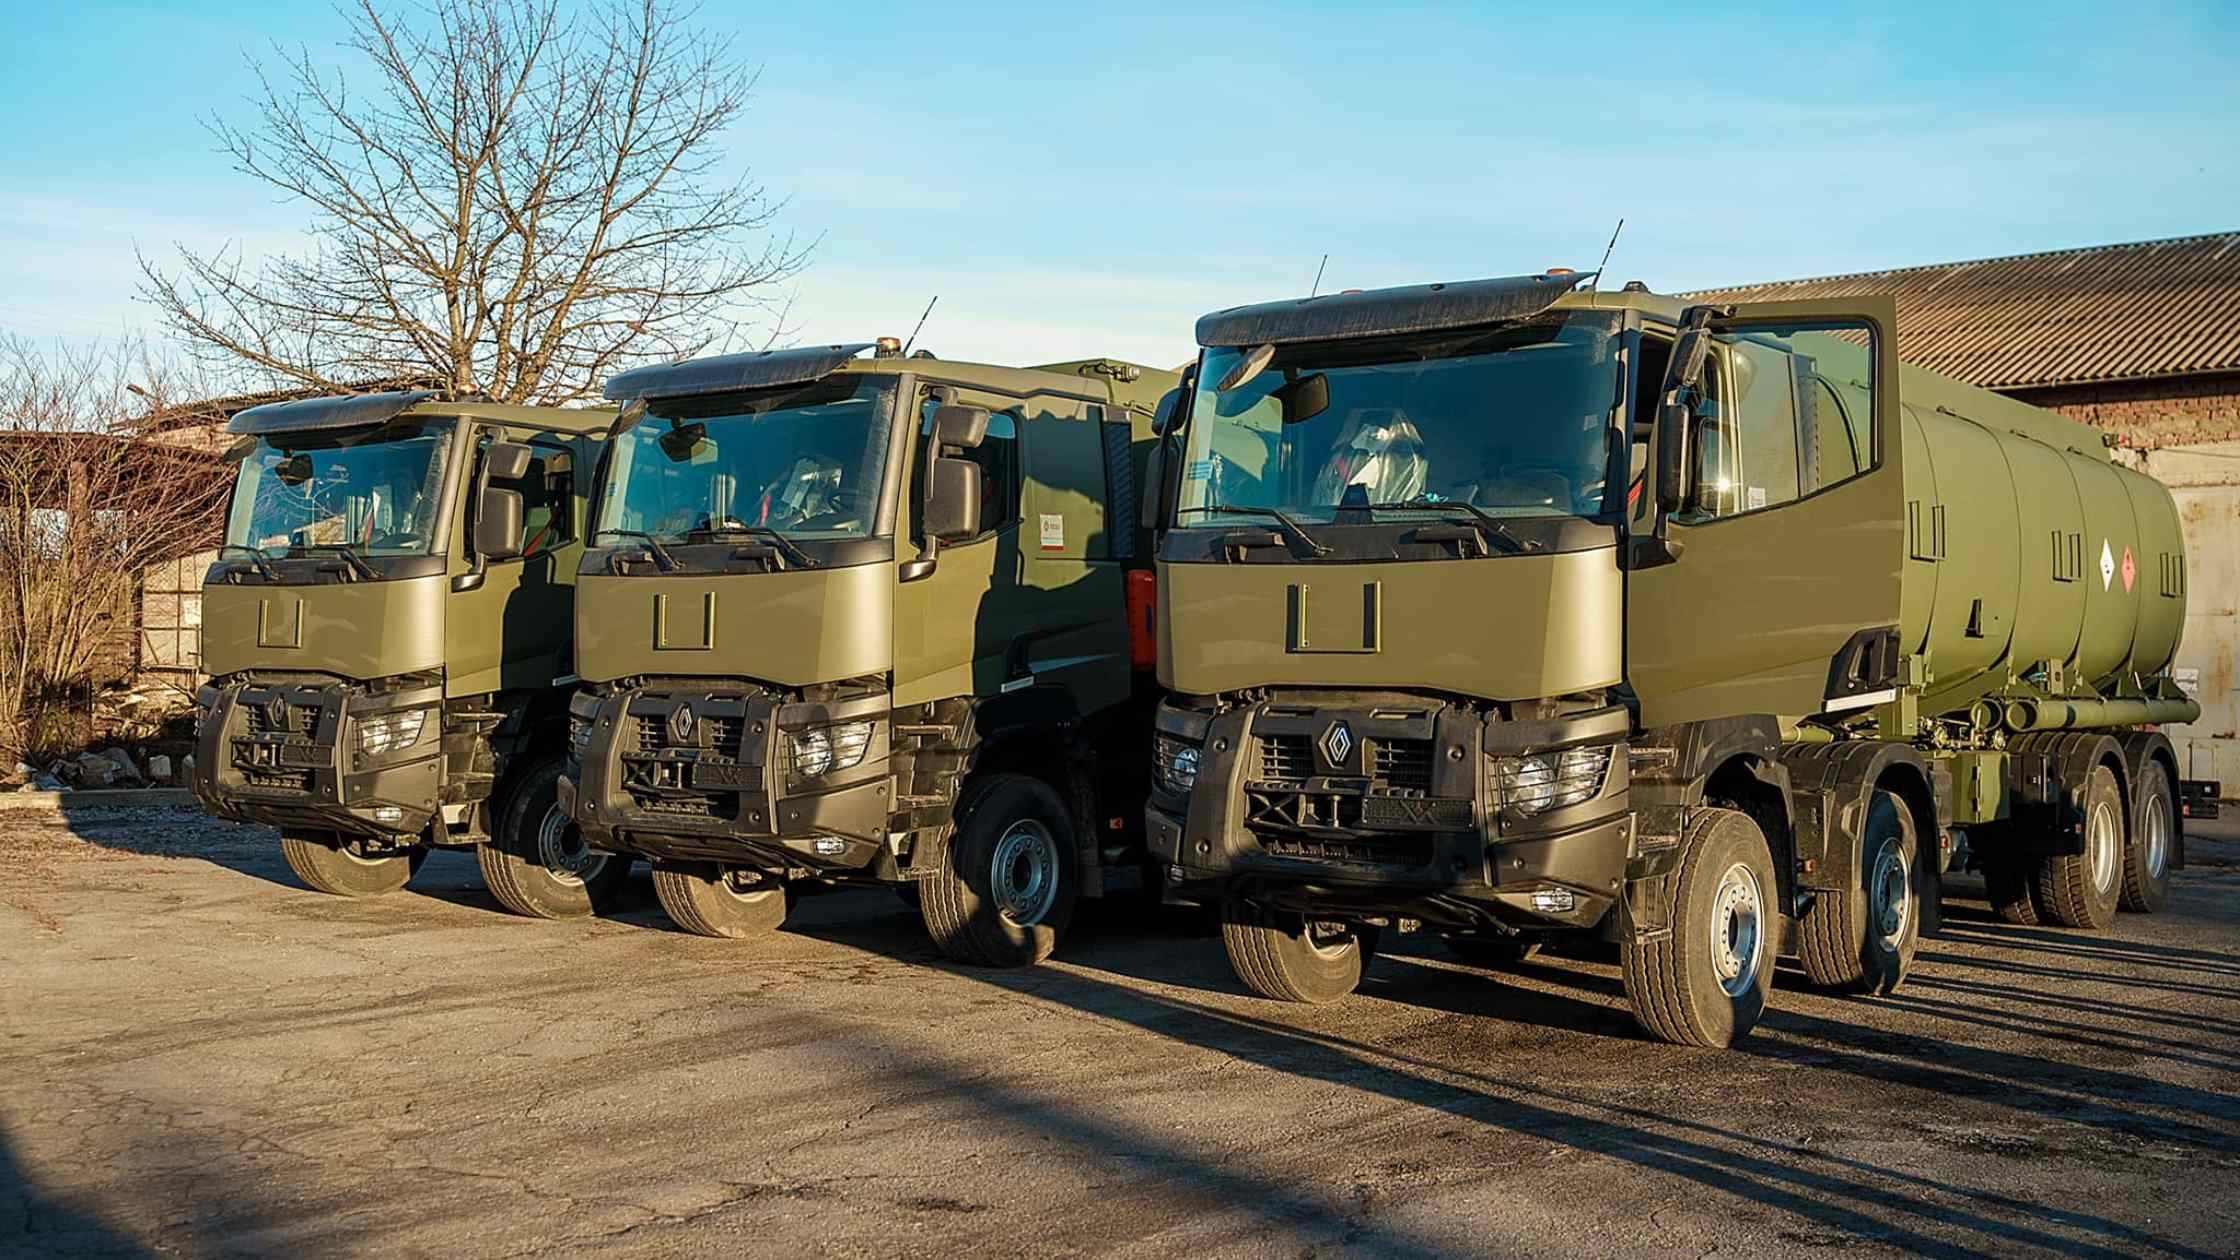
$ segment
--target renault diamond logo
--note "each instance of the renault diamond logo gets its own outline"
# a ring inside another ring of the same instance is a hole
[[[1344,765],[1354,746],[1354,739],[1348,726],[1344,721],[1336,721],[1327,729],[1321,740],[1321,747],[1329,764],[1335,767]]]
[[[670,714],[667,720],[667,731],[672,743],[679,744],[691,744],[695,726],[695,716],[689,704],[680,703]]]
[[[278,730],[286,728],[289,723],[288,705],[284,697],[278,694],[271,694],[262,703],[263,716],[271,729]]]

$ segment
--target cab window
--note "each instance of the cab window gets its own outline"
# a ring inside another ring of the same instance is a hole
[[[1871,355],[1863,328],[1775,329],[1754,329],[1717,338],[1717,351],[1707,359],[1696,441],[1696,504],[1682,522],[1715,520],[1779,506],[1855,478],[1876,466]]]
[[[553,550],[573,540],[574,534],[571,507],[573,496],[572,454],[564,447],[545,441],[533,441],[530,467],[520,487],[524,499],[522,555],[532,556]]]

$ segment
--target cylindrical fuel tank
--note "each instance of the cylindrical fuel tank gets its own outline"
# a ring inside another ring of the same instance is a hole
[[[2185,611],[2184,544],[2173,500],[2162,484],[2114,462],[2099,429],[1917,368],[1900,372],[1907,521],[1901,625],[1907,652],[1926,656],[1930,673],[1922,713],[1963,715],[1974,701],[2046,670],[2103,690],[2130,673],[2149,678],[2165,669],[2175,653]]]

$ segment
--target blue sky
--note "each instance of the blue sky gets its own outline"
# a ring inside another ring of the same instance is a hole
[[[1665,290],[2240,228],[2240,12],[2231,5],[1753,5],[1724,15],[1709,5],[1228,6],[768,6],[709,0],[702,17],[764,66],[758,100],[726,141],[728,158],[789,199],[782,224],[821,243],[801,279],[793,317],[805,342],[905,333],[931,294],[942,298],[923,340],[944,355],[1025,362],[1102,353],[1172,364],[1190,353],[1190,322],[1207,308],[1304,293],[1326,251],[1331,288],[1593,266],[1617,217],[1628,219],[1611,271]],[[295,246],[302,212],[228,170],[197,119],[245,115],[243,58],[279,42],[331,56],[341,22],[323,5],[26,3],[0,6],[0,117],[8,118],[8,181],[0,189],[0,329],[41,338],[107,337],[143,325],[132,252],[235,243],[249,255]]]

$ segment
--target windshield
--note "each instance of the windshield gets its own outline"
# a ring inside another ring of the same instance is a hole
[[[843,374],[803,387],[760,394],[656,400],[642,421],[615,438],[598,514],[598,531],[650,535],[661,541],[698,541],[727,530],[760,527],[804,538],[865,536],[873,529],[889,443],[892,383],[886,376]]]
[[[438,525],[443,476],[456,422],[449,418],[397,420],[375,428],[332,432],[281,433],[264,436],[240,463],[226,531],[227,544],[252,548],[276,557],[324,547],[347,546],[366,556],[420,555],[429,552]]]
[[[1361,342],[1280,347],[1264,369],[1225,392],[1216,388],[1250,352],[1238,349],[1209,349],[1199,370],[1178,504],[1178,524],[1197,525],[1223,506],[1275,508],[1299,520],[1329,522],[1339,507],[1409,502],[1470,504],[1493,516],[1601,516],[1616,509],[1610,485],[1612,414],[1620,396],[1615,315],[1605,312],[1569,312],[1496,329]]]

